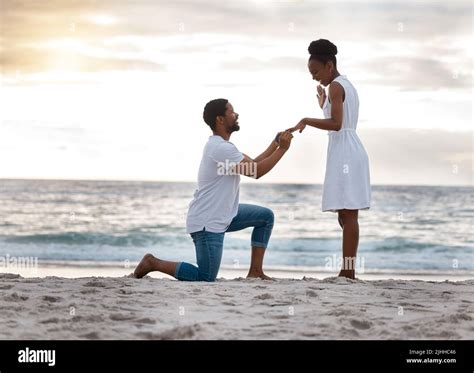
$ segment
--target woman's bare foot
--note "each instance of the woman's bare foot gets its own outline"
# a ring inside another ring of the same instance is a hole
[[[355,280],[355,270],[341,270],[338,276],[340,277],[344,277]]]
[[[136,268],[133,274],[135,278],[141,278],[148,274],[149,272],[153,271],[155,266],[156,266],[156,261],[160,260],[156,258],[150,253],[144,255],[144,256]]]
[[[259,278],[263,280],[267,280],[274,281],[274,279],[264,274],[263,271],[249,271],[247,278]]]

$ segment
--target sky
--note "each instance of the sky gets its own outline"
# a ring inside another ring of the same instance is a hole
[[[471,1],[383,1],[243,0],[236,1],[198,0],[163,1],[159,0],[116,1],[80,0],[1,0],[0,11],[0,178],[108,179],[174,181],[195,181],[203,148],[211,131],[201,118],[206,101],[221,97],[228,98],[239,115],[240,131],[232,135],[231,140],[242,152],[255,157],[267,147],[278,131],[291,127],[304,117],[323,117],[316,100],[316,86],[307,69],[307,47],[312,40],[323,38],[330,40],[338,46],[338,70],[356,86],[360,100],[358,133],[369,155],[372,184],[473,185],[473,7]],[[323,183],[327,146],[327,132],[308,127],[302,134],[296,134],[290,150],[272,172],[257,182]]]

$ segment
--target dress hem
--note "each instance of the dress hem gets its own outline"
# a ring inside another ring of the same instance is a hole
[[[366,207],[348,207],[332,208],[322,209],[322,212],[337,212],[340,210],[346,209],[351,210],[369,210],[370,208],[370,206]]]

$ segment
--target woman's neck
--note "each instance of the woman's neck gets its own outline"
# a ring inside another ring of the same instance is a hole
[[[339,76],[340,76],[340,73],[336,70],[333,75],[331,79],[331,82]]]

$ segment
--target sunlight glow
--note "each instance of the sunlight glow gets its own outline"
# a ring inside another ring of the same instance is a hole
[[[111,25],[115,24],[117,21],[117,19],[115,17],[107,15],[96,15],[88,17],[90,21],[98,25],[108,26]]]

